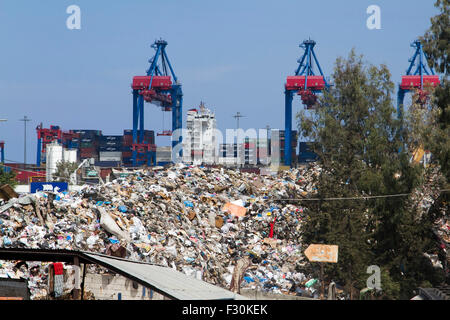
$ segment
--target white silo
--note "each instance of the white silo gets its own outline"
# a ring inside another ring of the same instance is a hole
[[[64,149],[63,157],[63,161],[67,162],[76,163],[77,161],[77,150],[75,149]]]
[[[53,181],[52,175],[53,176],[57,169],[57,164],[63,160],[63,147],[60,145],[56,143],[51,143],[53,144],[48,144],[46,147],[46,180],[49,181]]]

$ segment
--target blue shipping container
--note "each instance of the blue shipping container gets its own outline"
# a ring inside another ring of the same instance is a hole
[[[122,136],[115,136],[111,135],[107,136],[106,135],[104,136],[100,136],[99,139],[100,142],[104,142],[117,141],[122,141]]]
[[[99,151],[102,152],[121,152],[122,150],[123,149],[119,146],[99,146]]]
[[[100,141],[99,146],[102,147],[110,147],[108,146],[115,147],[121,147],[122,145],[122,141]]]
[[[95,164],[93,165],[100,167],[116,167],[120,166],[120,161],[95,161]]]

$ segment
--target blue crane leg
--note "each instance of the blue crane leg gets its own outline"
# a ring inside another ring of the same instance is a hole
[[[405,90],[399,88],[398,92],[397,103],[397,116],[399,120],[403,121],[403,107],[405,94]]]
[[[399,88],[398,92],[397,103],[397,116],[400,121],[400,138],[402,142],[403,140],[403,109],[404,99],[406,91],[402,89]],[[398,151],[400,154],[401,150],[402,152],[403,146],[401,146]]]
[[[141,94],[138,99],[139,118],[139,128],[140,126],[139,133],[139,143],[143,143],[144,137],[144,102],[143,97]]]
[[[137,144],[137,134],[138,116],[138,94],[137,90],[133,90],[133,138],[133,144]],[[133,150],[132,155],[132,160],[133,166],[136,166],[136,158],[137,154],[136,150]]]
[[[290,166],[291,164],[291,142],[292,120],[292,105],[293,95],[292,91],[286,90],[285,93],[285,134],[284,132],[285,138],[285,146],[284,151],[285,149],[284,156],[285,162],[284,162],[286,166]]]
[[[178,113],[177,120],[177,130],[180,129],[182,129],[182,102],[183,100],[181,95],[180,94],[179,99]],[[178,139],[178,143],[182,143],[182,135],[180,134]],[[182,149],[180,149],[179,154],[180,157],[182,157]]]
[[[38,139],[37,144],[37,156],[36,165],[38,168],[41,164],[41,139]]]

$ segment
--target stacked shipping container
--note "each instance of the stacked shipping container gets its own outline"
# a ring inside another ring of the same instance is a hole
[[[87,158],[93,158],[98,161],[99,157],[98,152],[99,137],[103,133],[99,130],[71,130],[71,132],[79,134],[79,140],[76,140],[74,144],[78,143],[79,147],[79,161]],[[74,143],[74,139],[72,139],[72,143]]]
[[[273,129],[271,135],[271,163],[277,165],[283,165],[285,157],[285,130]],[[292,151],[291,155],[292,163],[294,166],[297,160],[296,154],[297,139],[297,131],[292,131],[291,140]]]
[[[122,136],[106,135],[108,136],[99,136],[99,161],[121,161],[122,157],[122,152],[123,140]]]
[[[132,153],[133,135],[133,131],[129,129],[125,129],[123,133],[122,147],[121,152],[122,150],[122,160],[123,164],[128,166],[132,165]],[[144,138],[142,142],[143,143],[151,144],[155,144],[155,135],[153,130],[144,130]],[[137,165],[143,165],[148,163],[147,155],[142,155],[137,157]],[[138,132],[138,141],[139,139],[139,130]]]

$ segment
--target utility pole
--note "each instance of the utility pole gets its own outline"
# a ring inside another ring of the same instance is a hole
[[[4,146],[5,142],[1,140],[0,143],[0,162],[4,164]],[[5,122],[8,120],[6,119],[0,119],[0,122]]]
[[[244,117],[244,116],[239,113],[241,112],[237,112],[237,114],[233,116],[236,120],[237,118],[237,129],[239,129],[239,118]]]
[[[270,129],[271,129],[269,125],[266,125],[267,134],[267,138],[266,136],[267,140],[269,139],[269,135]]]
[[[23,119],[19,119],[19,121],[23,121],[24,123],[24,169],[26,165],[26,130],[27,122],[31,121],[31,119],[28,119],[25,115]]]

